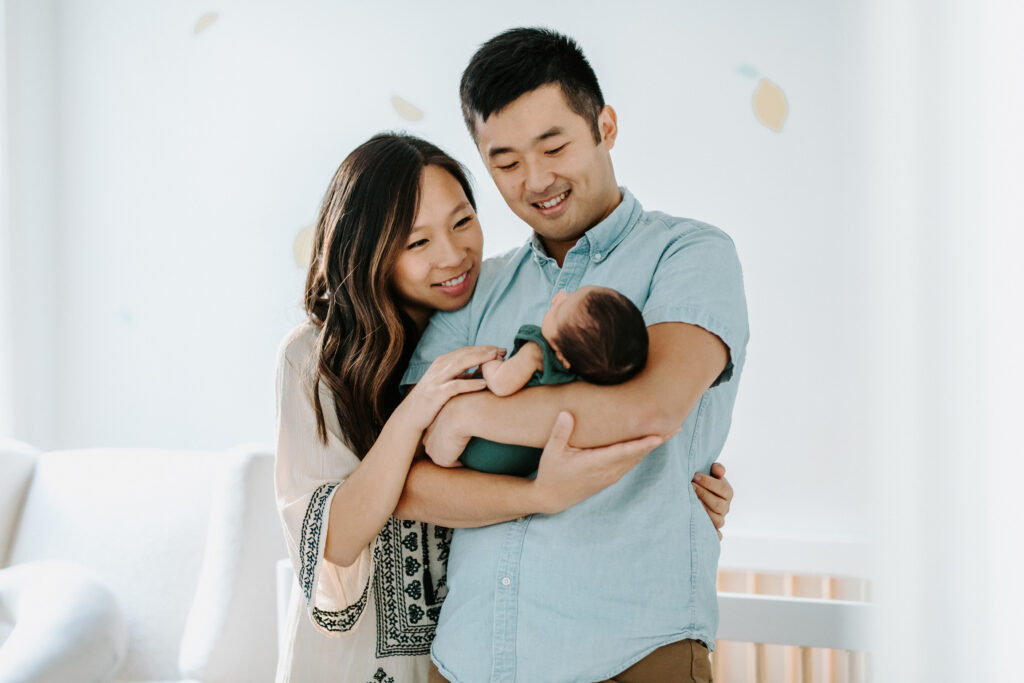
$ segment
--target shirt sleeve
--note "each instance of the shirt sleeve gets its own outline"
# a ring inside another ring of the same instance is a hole
[[[304,597],[307,614],[317,629],[327,635],[338,636],[353,630],[364,614],[373,567],[371,544],[364,548],[356,562],[346,567],[335,565],[324,558],[330,507],[336,489],[359,464],[358,458],[340,437],[338,424],[332,413],[335,405],[327,392],[321,389],[321,402],[327,419],[328,437],[325,445],[318,436],[312,396],[311,375],[301,369],[306,365],[289,357],[288,348],[283,348],[278,359],[276,386],[277,410],[277,442],[275,472],[275,487],[278,509],[283,525],[289,556]]]
[[[697,224],[695,228],[687,230],[671,243],[659,261],[643,311],[644,318],[648,326],[664,322],[681,322],[699,326],[719,337],[728,348],[729,359],[725,368],[712,386],[729,381],[736,367],[742,367],[749,335],[746,301],[740,264],[733,242],[724,232],[709,225]]]
[[[420,380],[432,363],[438,356],[469,344],[469,314],[470,304],[459,310],[451,312],[437,312],[431,318],[427,328],[419,341],[401,381],[402,386],[414,385]]]

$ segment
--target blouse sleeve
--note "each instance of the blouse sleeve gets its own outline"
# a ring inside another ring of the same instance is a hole
[[[326,445],[319,439],[312,396],[312,373],[308,371],[313,345],[302,341],[308,333],[294,336],[283,345],[278,358],[276,382],[277,416],[277,440],[275,470],[275,491],[290,559],[304,597],[307,613],[315,627],[325,634],[339,636],[352,630],[362,617],[367,602],[372,571],[372,544],[363,549],[355,563],[346,567],[335,565],[324,558],[330,507],[336,489],[358,465],[360,461],[342,439],[330,395],[321,388],[320,395],[328,429],[328,437]]]

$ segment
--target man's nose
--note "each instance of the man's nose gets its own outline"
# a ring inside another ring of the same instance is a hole
[[[526,171],[526,190],[532,194],[540,194],[552,186],[554,182],[554,174],[547,168],[545,164],[538,163],[528,164]]]

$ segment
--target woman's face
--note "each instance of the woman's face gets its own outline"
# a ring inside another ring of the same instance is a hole
[[[420,181],[419,207],[407,242],[395,265],[394,283],[401,305],[421,329],[425,328],[431,314],[436,310],[453,311],[467,304],[475,288],[482,259],[482,231],[474,211],[458,181],[444,169],[431,165],[424,168]]]

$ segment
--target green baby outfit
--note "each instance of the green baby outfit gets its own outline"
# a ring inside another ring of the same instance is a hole
[[[542,449],[517,445],[500,443],[473,437],[468,444],[460,459],[465,467],[482,472],[523,476],[530,474],[537,469]],[[540,346],[543,356],[543,369],[535,372],[525,386],[554,385],[575,381],[579,378],[560,362],[553,349],[543,336],[540,326],[527,324],[521,326],[515,336],[512,355],[518,352],[526,342],[535,342]]]

